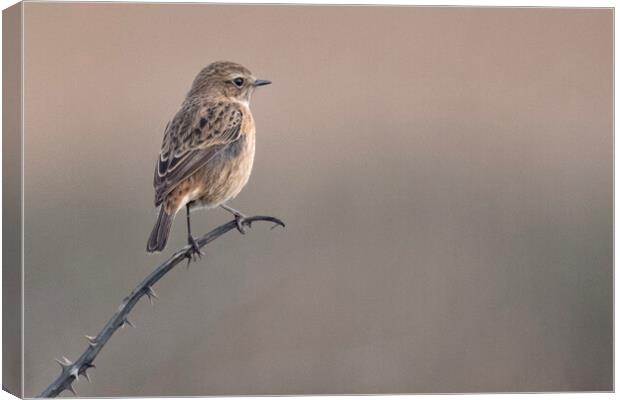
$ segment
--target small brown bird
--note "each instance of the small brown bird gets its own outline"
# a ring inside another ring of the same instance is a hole
[[[271,84],[268,80],[256,79],[248,69],[236,63],[222,61],[212,63],[199,72],[180,109],[166,127],[159,157],[156,163],[154,174],[155,205],[160,207],[158,217],[147,244],[147,252],[164,250],[176,212],[186,207],[188,242],[196,254],[201,254],[198,246],[191,233],[190,212],[191,208],[212,208],[220,206],[235,216],[239,231],[243,233],[243,222],[245,215],[225,204],[239,193],[246,184],[251,174],[255,150],[255,125],[249,106],[250,98],[256,87]]]

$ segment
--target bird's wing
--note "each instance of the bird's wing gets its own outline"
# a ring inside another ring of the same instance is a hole
[[[166,128],[160,154],[156,164],[154,173],[155,205],[159,206],[163,201],[166,195],[185,179],[202,167],[221,152],[221,150],[241,137],[241,128],[243,117],[243,111],[239,104],[218,102],[199,105],[185,104]]]

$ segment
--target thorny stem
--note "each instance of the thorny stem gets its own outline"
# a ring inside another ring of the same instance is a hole
[[[118,328],[127,325],[134,326],[127,317],[135,305],[144,295],[152,302],[157,297],[152,287],[178,264],[186,258],[191,256],[192,249],[189,244],[176,252],[171,257],[152,272],[124,299],[116,312],[103,328],[96,337],[86,336],[89,344],[87,348],[74,363],[64,357],[60,360],[56,360],[61,366],[62,370],[60,376],[41,393],[39,397],[55,397],[66,390],[76,393],[73,387],[73,382],[83,375],[90,382],[87,370],[95,367],[93,363],[95,359],[104,346]],[[237,228],[237,221],[233,220],[214,229],[197,240],[200,249],[229,231]],[[286,225],[278,218],[267,216],[244,217],[243,224],[248,226],[255,221],[263,221],[272,222],[283,227]]]

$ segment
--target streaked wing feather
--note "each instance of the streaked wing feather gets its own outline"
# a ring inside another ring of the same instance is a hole
[[[156,164],[154,173],[155,205],[160,205],[167,194],[183,181],[209,162],[227,145],[236,141],[240,138],[243,112],[238,104],[230,103],[215,103],[196,107],[189,104],[183,107],[168,126],[165,132],[159,159]]]

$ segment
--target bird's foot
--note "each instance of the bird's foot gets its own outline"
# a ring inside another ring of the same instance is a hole
[[[251,222],[246,215],[239,213],[235,213],[235,220],[237,228],[237,229],[241,234],[245,234],[246,233],[244,225],[245,226],[246,225],[251,228]]]
[[[205,253],[201,251],[199,246],[195,239],[191,236],[189,236],[188,239],[188,243],[189,247],[186,253],[186,257],[188,258],[188,268],[191,261],[196,261],[197,258],[201,258],[204,254]]]

